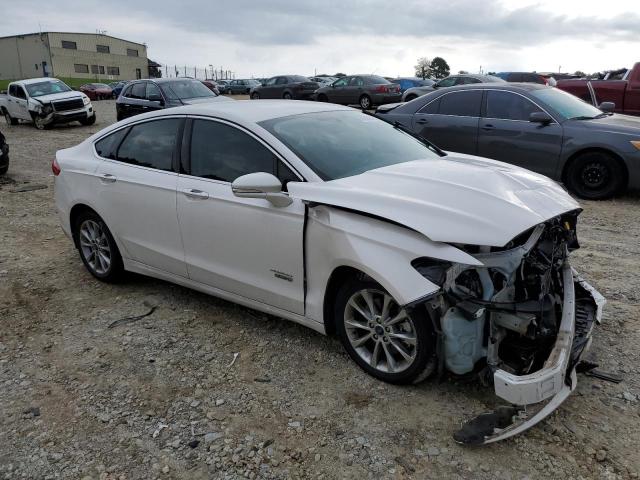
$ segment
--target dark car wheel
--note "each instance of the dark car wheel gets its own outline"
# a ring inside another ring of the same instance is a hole
[[[601,200],[611,198],[622,190],[625,185],[625,173],[621,164],[610,154],[606,152],[587,152],[574,159],[569,166],[566,175],[566,184],[569,190],[573,192],[581,198],[591,200]]]
[[[13,118],[8,111],[5,111],[4,114],[5,120],[8,126],[9,125],[17,125],[18,123],[18,119]]]
[[[365,110],[372,108],[372,104],[371,99],[368,95],[362,95],[359,100],[359,104],[362,109]]]
[[[397,384],[417,383],[428,377],[435,370],[435,338],[427,315],[416,309],[411,315],[402,307],[378,284],[371,280],[352,278],[340,288],[335,302],[334,317],[337,332],[344,347],[353,360],[364,370],[371,375],[386,382]]]
[[[45,123],[44,119],[38,115],[35,115],[33,119],[33,123],[36,129],[41,130],[47,130],[52,128],[52,124],[50,123]]]
[[[320,102],[328,102],[328,98],[327,95],[323,94],[319,94],[321,95],[318,95],[317,100]]]
[[[0,175],[3,175],[7,173],[9,166],[8,164],[0,168]]]
[[[92,116],[85,119],[80,120],[80,123],[85,126],[89,126],[95,124],[97,118],[95,112]]]
[[[251,99],[255,100],[259,100],[260,98],[260,94],[256,92],[255,91],[252,95],[251,93]]]
[[[124,271],[122,259],[116,243],[104,221],[94,212],[88,211],[79,216],[76,220],[73,232],[82,262],[90,273],[99,280],[107,282],[114,282],[121,278]]]
[[[283,99],[288,100],[292,100],[293,98],[290,92],[284,92],[283,97]]]

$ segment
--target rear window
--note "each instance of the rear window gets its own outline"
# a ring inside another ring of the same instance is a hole
[[[298,76],[294,75],[294,76],[287,77],[291,83],[300,82],[310,82],[311,80],[306,77],[302,76]]]
[[[386,79],[384,77],[373,75],[369,75],[371,76],[367,76],[363,77],[368,84],[389,84],[392,82],[390,82]]]
[[[103,138],[95,143],[95,149],[98,155],[104,158],[116,159],[116,152],[119,145],[122,140],[126,134],[129,128],[123,128]]]

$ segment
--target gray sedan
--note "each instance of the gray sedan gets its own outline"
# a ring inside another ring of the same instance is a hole
[[[493,75],[469,74],[458,74],[456,75],[452,75],[438,81],[431,85],[420,86],[411,88],[405,90],[402,97],[402,101],[410,101],[440,88],[471,84],[484,83],[503,83],[506,81]]]
[[[375,105],[381,105],[389,103],[399,102],[401,98],[400,85],[392,83],[383,77],[375,75],[352,75],[343,77],[337,80],[330,85],[317,89],[314,93],[314,98],[318,101],[336,103],[346,105],[359,104],[362,109],[367,110],[371,108]]]
[[[584,199],[603,199],[611,197],[628,188],[640,189],[640,118],[607,112],[613,108],[613,104],[601,105],[603,110],[594,107],[572,95],[552,87],[535,84],[505,84],[469,85],[438,90],[408,103],[381,107],[375,112],[379,117],[403,126],[446,150],[490,158],[514,164],[538,172],[565,183],[572,192]]]

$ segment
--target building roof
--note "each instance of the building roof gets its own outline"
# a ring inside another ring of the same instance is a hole
[[[0,40],[4,39],[22,37],[38,35],[47,35],[53,33],[57,34],[70,35],[88,35],[98,37],[107,37],[126,42],[146,47],[146,44],[105,34],[98,33],[82,32],[67,32],[47,31],[39,32],[20,34],[6,36],[0,37]]]

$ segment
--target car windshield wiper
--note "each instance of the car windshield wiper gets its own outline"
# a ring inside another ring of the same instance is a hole
[[[572,117],[568,120],[591,120],[606,117],[604,116],[608,116],[608,114],[603,112],[604,113],[599,114],[595,116],[580,116]]]

